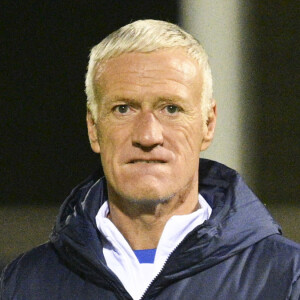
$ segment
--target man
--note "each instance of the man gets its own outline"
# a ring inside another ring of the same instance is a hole
[[[64,203],[49,242],[34,249],[16,259],[4,270],[1,280],[1,299],[216,299],[300,299],[300,246],[282,237],[278,226],[236,172],[216,162],[199,159],[199,153],[207,148],[212,140],[216,123],[216,104],[212,97],[212,81],[206,53],[195,39],[175,25],[163,21],[146,20],[132,23],[113,33],[92,49],[86,81],[86,89],[88,100],[87,124],[89,138],[93,151],[100,154],[102,169],[74,189]]]

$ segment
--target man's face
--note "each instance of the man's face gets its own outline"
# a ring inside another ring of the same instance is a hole
[[[215,124],[215,109],[211,111],[209,121],[203,119],[201,108],[202,74],[197,63],[188,57],[182,49],[169,49],[146,53],[127,53],[107,61],[96,76],[95,82],[97,93],[100,98],[97,112],[98,118],[95,127],[90,113],[88,113],[88,125],[90,141],[94,151],[101,154],[101,160],[110,191],[122,198],[134,200],[163,200],[182,193],[189,189],[195,188],[198,183],[198,173],[199,153],[207,148],[212,138]]]

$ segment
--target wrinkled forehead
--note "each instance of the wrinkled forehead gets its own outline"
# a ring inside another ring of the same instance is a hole
[[[102,90],[109,84],[128,79],[143,80],[147,80],[147,78],[153,78],[163,82],[169,80],[178,81],[178,83],[183,83],[187,86],[192,86],[195,82],[202,83],[202,71],[196,60],[195,60],[188,55],[184,49],[178,48],[173,49],[161,49],[149,53],[137,52],[124,53],[120,55],[98,63],[95,68],[94,84],[96,88]]]

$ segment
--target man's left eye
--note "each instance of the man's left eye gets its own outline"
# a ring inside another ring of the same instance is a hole
[[[174,114],[178,112],[179,112],[179,107],[175,105],[167,105],[165,108],[166,112],[169,114]]]

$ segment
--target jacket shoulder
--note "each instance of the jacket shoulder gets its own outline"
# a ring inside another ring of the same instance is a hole
[[[52,266],[56,265],[56,269],[59,263],[59,259],[51,243],[45,243],[19,256],[13,261],[8,265],[6,266],[2,272],[1,279],[1,299],[9,299],[8,295],[13,295],[16,291],[21,289],[25,291],[31,287],[38,284],[43,279],[43,275],[46,271],[49,275],[49,273],[54,272],[58,272]]]
[[[300,299],[294,297],[300,297],[300,244],[286,238],[278,234],[276,234],[268,237],[259,242],[252,247],[252,255],[256,257],[255,260],[260,269],[259,275],[263,278],[266,271],[273,279],[277,278],[277,283],[282,289],[286,289],[287,299]]]
[[[43,244],[32,249],[20,255],[9,264],[7,265],[3,271],[3,276],[7,275],[8,276],[12,274],[20,269],[25,270],[23,271],[37,267],[42,263],[48,262],[46,261],[48,260],[52,260],[56,255],[53,247],[49,242],[44,244]]]
[[[289,254],[296,257],[300,258],[300,244],[289,239],[281,235],[277,234],[268,237],[264,240],[266,244],[267,245],[277,252],[281,254]]]
[[[275,249],[274,252],[278,259],[276,260],[279,261],[282,257],[282,261],[286,262],[286,265],[290,267],[287,270],[288,273],[293,273],[292,277],[291,284],[288,295],[289,299],[295,300],[300,298],[300,244],[299,244],[280,235],[275,235],[270,237],[270,241],[272,244],[272,248]]]
[[[286,238],[278,234],[274,234],[262,240],[253,246],[256,251],[261,254],[261,257],[268,259],[271,263],[276,261],[275,266],[278,268],[282,268],[282,271],[288,267],[292,269],[289,270],[293,270],[294,275],[299,277],[300,273],[300,244]]]

